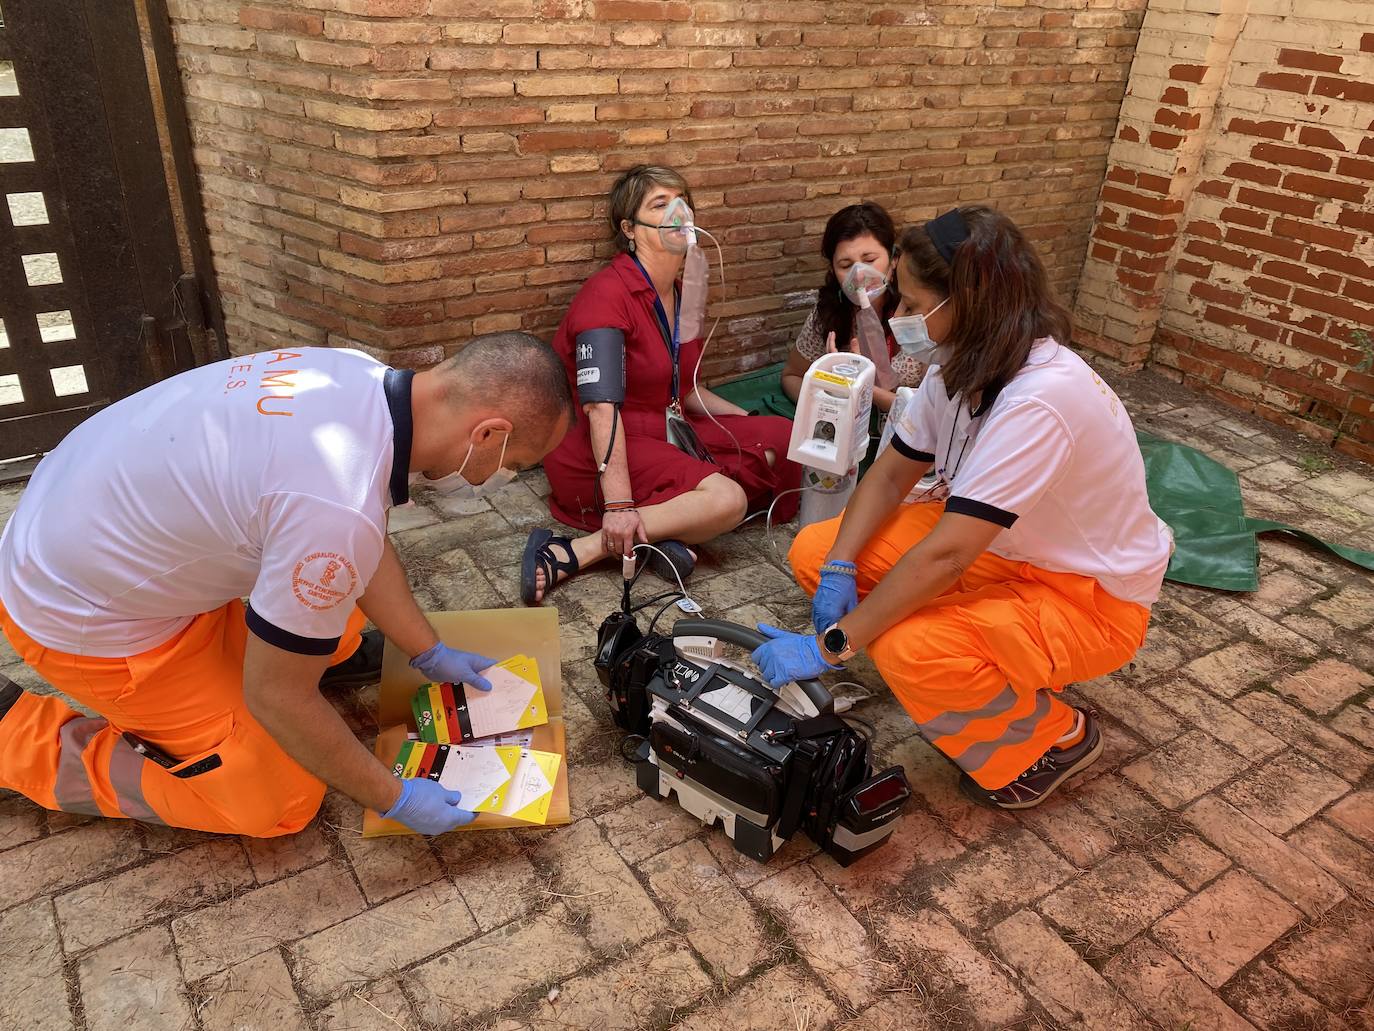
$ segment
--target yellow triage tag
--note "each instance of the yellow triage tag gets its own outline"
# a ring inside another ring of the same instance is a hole
[[[546,822],[562,757],[557,753],[520,749],[519,762],[506,790],[508,795],[505,805],[498,811],[501,815],[532,824],[542,824]]]
[[[437,683],[430,683],[427,687],[428,702],[433,716],[435,742],[442,743],[451,742],[458,739],[457,728],[450,728],[447,723],[441,685]]]
[[[542,725],[548,723],[548,713],[537,661],[528,655],[516,655],[481,672],[493,683],[493,690],[488,693],[471,690],[466,693],[474,737],[478,738]]]
[[[403,774],[404,778],[410,778],[414,777],[419,767],[424,754],[424,745],[419,743],[411,743],[411,747],[408,754],[405,758],[405,768]]]

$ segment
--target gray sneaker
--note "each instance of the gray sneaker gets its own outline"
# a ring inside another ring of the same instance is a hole
[[[968,798],[988,808],[1007,810],[1029,809],[1038,805],[1051,795],[1066,779],[1090,767],[1103,753],[1103,741],[1094,709],[1081,710],[1085,720],[1084,738],[1078,744],[1065,749],[1052,748],[1023,773],[1005,786],[997,789],[982,788],[966,773],[961,774],[960,788]]]

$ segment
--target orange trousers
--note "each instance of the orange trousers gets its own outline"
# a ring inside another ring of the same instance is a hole
[[[1055,695],[1068,683],[1100,676],[1122,667],[1143,643],[1149,618],[1148,608],[1113,597],[1089,576],[1053,572],[984,552],[951,588],[871,641],[867,650],[885,681],[913,719],[923,736],[985,788],[1001,788],[1032,766],[1073,724],[1073,710]],[[933,527],[943,513],[942,503],[900,505],[856,557],[858,593],[862,599]],[[839,518],[803,528],[792,545],[790,558],[795,577],[808,593],[815,594],[820,570],[841,525]]]
[[[243,604],[237,600],[195,618],[182,632],[157,648],[126,658],[81,657],[48,649],[29,638],[0,604],[0,628],[23,660],[51,685],[102,716],[88,718],[57,697],[25,693],[0,722],[0,787],[16,790],[48,809],[139,820],[205,831],[267,837],[297,832],[315,816],[326,786],[287,755],[246,709],[242,680],[247,631]],[[127,730],[181,762],[170,770],[142,756],[121,736]],[[331,663],[348,658],[358,646],[365,618],[356,608]],[[219,767],[182,778],[174,775],[215,754]]]

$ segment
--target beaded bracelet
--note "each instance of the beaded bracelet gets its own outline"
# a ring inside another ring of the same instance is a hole
[[[831,573],[837,573],[855,578],[857,571],[856,567],[849,563],[843,563],[835,562],[833,563],[825,563],[819,569],[820,574]]]

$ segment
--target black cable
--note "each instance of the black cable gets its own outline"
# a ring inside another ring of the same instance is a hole
[[[634,614],[647,607],[666,598],[670,598],[675,601],[686,596],[675,590],[671,590],[659,594],[645,601],[634,606],[630,609],[630,613]]]
[[[653,634],[657,623],[667,609],[673,605],[677,600],[686,595],[678,595],[674,598],[669,600],[660,608],[651,621],[647,633]]]

